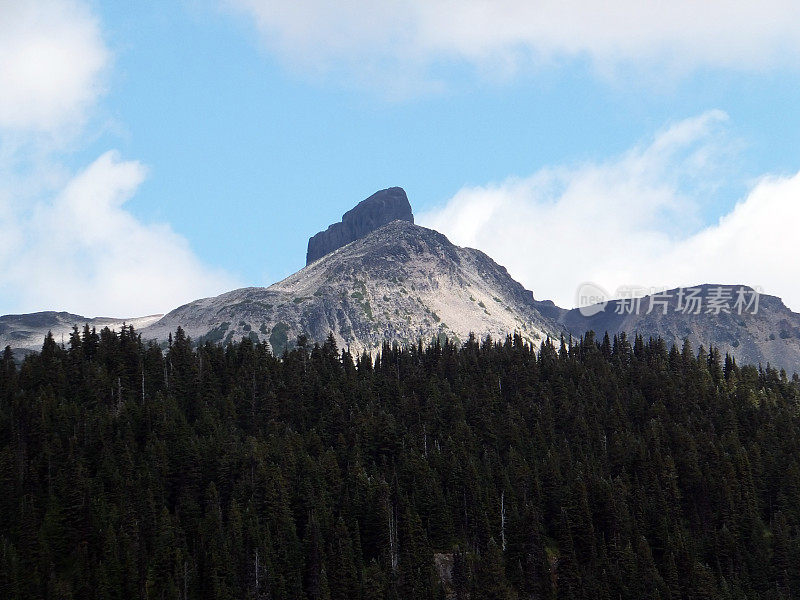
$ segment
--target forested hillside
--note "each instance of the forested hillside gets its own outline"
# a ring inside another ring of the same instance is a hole
[[[311,347],[303,340],[280,359],[246,338],[239,344],[194,346],[179,330],[167,350],[145,345],[128,326],[119,333],[76,330],[65,349],[48,337],[41,351],[18,366],[7,350],[0,365],[0,598],[302,599],[579,598],[591,599],[792,598],[800,593],[800,385],[776,370],[739,367],[713,350],[669,349],[660,341],[585,338],[574,344],[546,344],[536,353],[520,339],[384,348],[378,358],[352,357],[332,343]]]

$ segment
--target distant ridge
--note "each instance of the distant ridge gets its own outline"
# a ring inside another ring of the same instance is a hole
[[[131,325],[138,330],[146,327],[158,321],[163,315],[159,314],[141,317],[124,318],[98,317],[91,318],[66,312],[44,311],[32,313],[0,316],[0,351],[8,345],[18,354],[25,354],[32,351],[37,351],[41,348],[44,338],[51,331],[56,341],[60,343],[62,337],[68,339],[70,333],[75,326],[82,328],[87,324],[99,331],[106,327],[113,329],[118,329],[124,324]]]
[[[610,300],[606,306],[596,305],[582,309],[562,309],[547,301],[535,303],[541,312],[578,336],[591,329],[600,337],[607,331],[611,336],[624,332],[630,336],[637,334],[645,338],[662,338],[669,345],[674,344],[680,348],[687,339],[696,350],[702,345],[707,349],[713,345],[724,356],[727,352],[741,364],[752,364],[786,369],[789,373],[800,372],[800,314],[792,312],[778,297],[759,293],[757,305],[746,310],[737,310],[735,304],[739,290],[753,292],[752,288],[741,285],[703,284],[683,289],[696,290],[701,303],[698,310],[680,310],[680,287],[663,292],[664,301],[657,296],[645,296],[634,302],[637,308],[633,311],[631,300]],[[716,311],[708,309],[709,300],[720,293],[727,299],[723,309]]]

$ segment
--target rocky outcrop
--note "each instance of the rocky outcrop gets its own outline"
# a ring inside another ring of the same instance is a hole
[[[331,225],[324,231],[318,233],[309,239],[306,265],[311,263],[347,244],[362,238],[377,229],[393,221],[398,220],[414,223],[411,206],[404,190],[399,187],[391,187],[377,192],[343,215],[341,222]]]

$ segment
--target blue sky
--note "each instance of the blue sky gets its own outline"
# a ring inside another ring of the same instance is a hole
[[[694,10],[691,2],[676,1],[669,15],[618,0],[599,10],[579,1],[574,11],[550,3],[538,14],[520,2],[387,2],[383,9],[356,0],[340,10],[335,3],[189,0],[133,3],[44,0],[25,8],[2,4],[0,86],[15,91],[0,103],[0,227],[8,243],[0,256],[0,314],[47,309],[120,316],[164,312],[187,300],[243,285],[269,285],[303,266],[307,239],[378,188],[404,186],[421,223],[440,229],[455,241],[485,250],[539,296],[570,305],[572,290],[587,279],[613,289],[621,285],[668,286],[714,281],[760,285],[800,309],[798,242],[792,237],[800,167],[800,35],[789,26],[799,9],[777,0],[753,9],[742,3],[709,1],[718,13]]]

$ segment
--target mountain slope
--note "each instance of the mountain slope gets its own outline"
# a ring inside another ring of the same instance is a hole
[[[505,269],[478,250],[456,247],[443,234],[403,221],[394,221],[351,243],[330,253],[286,279],[267,288],[243,288],[215,297],[195,301],[169,313],[157,323],[144,330],[142,335],[163,340],[179,326],[197,340],[225,341],[245,336],[269,342],[275,352],[280,353],[302,333],[317,341],[324,340],[331,331],[339,344],[358,350],[377,349],[384,340],[411,343],[419,339],[428,340],[443,334],[463,340],[471,333],[502,337],[517,330],[526,339],[537,346],[547,335],[559,335],[559,328],[535,309],[532,294],[511,278]]]
[[[740,315],[735,305],[738,289],[751,290],[745,286],[718,285],[705,284],[696,287],[703,302],[698,315],[692,311],[684,312],[679,305],[679,289],[666,291],[666,315],[658,297],[645,296],[639,302],[639,310],[629,311],[623,300],[612,300],[603,308],[598,304],[583,313],[597,312],[588,318],[578,309],[566,310],[557,307],[550,302],[535,302],[538,310],[576,335],[593,330],[600,336],[606,331],[611,335],[625,332],[629,335],[639,334],[646,338],[662,337],[668,344],[682,345],[684,339],[688,339],[696,350],[700,345],[717,347],[722,354],[729,353],[741,364],[767,364],[793,372],[800,372],[800,314],[792,312],[777,296],[759,294],[757,309],[742,310]],[[726,312],[709,312],[708,301],[721,289],[729,300]],[[648,315],[652,298],[654,305]]]

